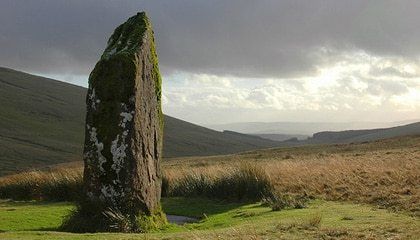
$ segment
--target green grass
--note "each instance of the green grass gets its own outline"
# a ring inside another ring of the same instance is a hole
[[[0,207],[0,239],[216,239],[282,239],[333,239],[338,236],[345,237],[349,239],[359,238],[388,239],[386,238],[413,239],[420,234],[420,222],[418,218],[414,218],[402,213],[393,213],[385,210],[373,208],[367,205],[363,205],[316,200],[309,203],[308,208],[279,211],[274,212],[258,203],[251,204],[229,203],[196,198],[164,198],[162,204],[166,213],[201,218],[200,222],[182,226],[170,225],[160,231],[147,234],[114,234],[109,233],[89,234],[76,234],[57,232],[53,229],[58,227],[63,216],[74,207],[71,203],[10,202],[1,202]]]
[[[32,202],[4,202],[0,203],[0,231],[28,231],[52,229],[59,227],[63,216],[67,214],[73,208],[73,204],[60,202],[61,203],[49,203],[30,201]]]

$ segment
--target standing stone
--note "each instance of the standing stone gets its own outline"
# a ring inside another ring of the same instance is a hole
[[[94,227],[79,231],[108,231],[112,230],[108,225],[118,225],[114,230],[119,231],[142,231],[141,219],[160,219],[165,221],[160,209],[161,179],[160,165],[162,146],[163,117],[161,107],[161,82],[151,23],[143,11],[130,18],[116,29],[109,40],[106,49],[90,75],[88,92],[86,100],[87,104],[87,109],[84,152],[84,187],[86,202],[79,207],[78,214],[90,219],[82,221],[96,222]]]

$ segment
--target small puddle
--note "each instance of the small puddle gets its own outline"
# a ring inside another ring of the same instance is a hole
[[[182,225],[188,223],[194,223],[199,221],[198,219],[184,216],[174,215],[166,215],[167,219],[170,223],[173,223],[178,225]]]

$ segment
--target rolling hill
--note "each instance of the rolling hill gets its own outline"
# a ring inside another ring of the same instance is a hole
[[[292,139],[303,140],[309,138],[309,135],[295,134],[249,134],[251,135],[258,136],[262,138],[269,139],[275,141],[284,141]]]
[[[2,104],[0,111],[0,176],[20,170],[54,164],[81,160],[84,131],[85,101],[86,88],[5,68],[0,68],[0,100]],[[218,132],[171,117],[165,115],[164,157],[199,156],[236,153],[242,151],[279,146],[279,142],[248,135],[229,132]]]
[[[312,138],[308,139],[308,142],[313,143],[320,143],[324,144],[333,143],[344,143],[361,142],[370,141],[389,138],[401,136],[414,135],[420,135],[420,122],[410,124],[388,128],[384,128],[364,130],[351,130],[334,132],[330,131],[319,132],[314,134]]]
[[[312,137],[308,137],[307,139],[299,138],[300,135],[281,141],[281,146],[287,147],[296,146],[328,144],[335,144],[358,143],[373,141],[384,139],[400,137],[405,136],[413,136],[420,135],[420,121],[415,123],[387,128],[367,129],[356,130],[334,131],[324,131],[315,133]],[[269,139],[280,139],[278,135],[281,137],[286,136],[291,136],[293,135],[272,134],[258,134],[258,136]]]
[[[212,129],[232,129],[239,132],[275,141],[281,142],[281,146],[299,146],[311,144],[326,144],[353,143],[378,140],[382,139],[412,135],[420,135],[420,121],[412,120],[410,121],[393,122],[385,123],[364,122],[344,123],[305,123],[301,122],[291,123],[284,122],[264,123],[245,123],[216,125]],[[261,132],[268,132],[272,131],[272,133],[252,133],[257,129],[262,129],[266,129]],[[378,125],[388,127],[365,129],[365,127]],[[324,130],[313,133],[312,137],[308,137],[310,132],[324,128]],[[356,130],[334,130],[324,131],[327,129],[342,129],[358,129]],[[305,131],[308,135],[297,133]],[[277,132],[289,132],[286,134],[282,134]],[[294,135],[292,131],[296,132]]]
[[[227,130],[267,137],[267,138],[276,139],[280,138],[284,135],[299,135],[295,137],[302,138],[298,136],[301,135],[311,136],[316,133],[323,131],[343,131],[355,129],[371,129],[386,128],[408,124],[416,122],[420,122],[420,119],[412,119],[412,120],[393,122],[248,122],[234,123],[210,125],[206,126],[212,129],[220,131]]]

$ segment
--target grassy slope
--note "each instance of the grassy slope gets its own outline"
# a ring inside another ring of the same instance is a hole
[[[164,149],[164,154],[166,157],[189,156],[201,156],[234,153],[250,150],[262,148],[272,147],[280,145],[280,143],[254,136],[230,132],[219,132],[183,121],[169,116],[165,116]]]
[[[0,110],[0,166],[0,175],[5,175],[22,169],[80,160],[81,158],[84,131],[85,99],[86,89],[76,86],[0,67],[0,100],[3,104]],[[208,155],[223,154],[274,146],[279,143],[257,137],[217,132],[170,117],[166,117],[165,149],[163,154],[167,157],[199,155]]]
[[[284,141],[289,140],[295,138],[299,139],[300,140],[304,140],[308,138],[309,136],[310,135],[294,134],[252,134],[252,135],[261,137],[266,139],[270,139],[276,141]]]
[[[83,127],[83,109],[79,107],[83,102],[85,92],[83,88],[6,69],[0,68],[0,100],[3,104],[0,113],[0,157],[0,174],[6,174],[15,170],[38,166],[47,163],[70,161],[78,160],[81,154],[80,141],[82,137],[81,125]]]
[[[413,123],[399,126],[387,128],[368,129],[358,130],[332,131],[324,131],[315,133],[313,137],[305,138],[301,135],[294,136],[301,140],[297,141],[292,139],[292,140],[289,139],[294,135],[270,134],[254,134],[263,138],[275,140],[280,141],[284,141],[283,144],[285,146],[298,146],[318,144],[330,144],[349,143],[353,143],[364,142],[403,136],[420,135],[420,122]],[[291,136],[287,139],[283,139],[288,137],[286,136]]]
[[[270,239],[328,239],[339,236],[349,239],[357,238],[362,239],[413,239],[420,234],[420,222],[416,219],[403,214],[390,213],[385,210],[377,210],[365,205],[359,205],[347,203],[338,203],[318,200],[311,202],[307,209],[297,209],[272,212],[269,208],[256,204],[227,204],[201,199],[193,199],[174,198],[170,199],[163,199],[163,206],[165,211],[170,214],[179,214],[196,217],[208,216],[197,223],[180,226],[171,225],[159,232],[147,234],[111,234],[107,233],[93,234],[75,234],[55,232],[54,228],[58,227],[61,219],[73,206],[69,203],[5,202],[0,204],[0,238],[5,239],[217,239]]]
[[[390,138],[399,136],[414,135],[420,135],[420,122],[389,128],[376,129],[362,130],[353,130],[333,132],[321,132],[314,134],[314,137],[307,142],[312,143],[342,143],[359,142]]]

